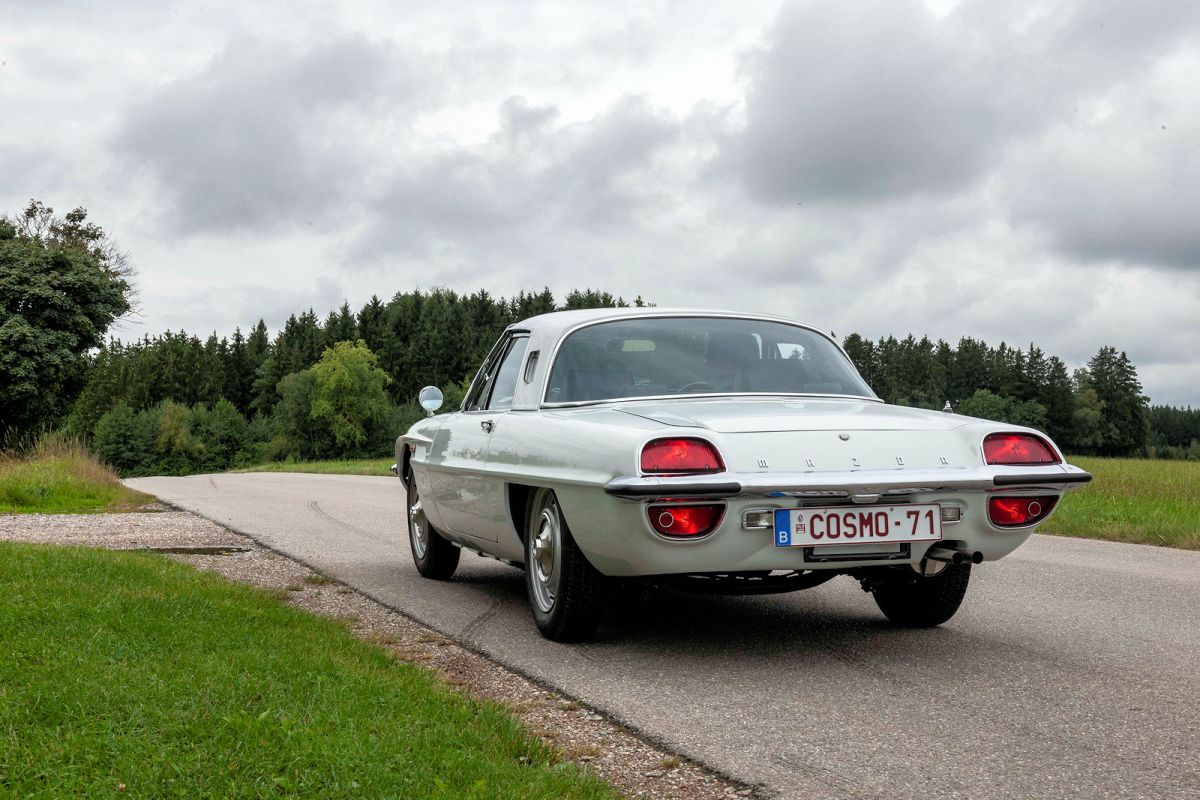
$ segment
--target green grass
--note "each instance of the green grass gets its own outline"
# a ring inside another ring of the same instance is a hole
[[[299,462],[271,462],[234,470],[236,472],[302,472],[307,473],[387,476],[391,474],[389,470],[394,461],[392,457],[379,459],[337,460]]]
[[[47,441],[25,456],[0,455],[0,513],[71,513],[133,510],[152,501],[152,497],[132,490],[122,485],[114,471],[99,461],[77,442]]]
[[[155,555],[0,543],[0,797],[43,797],[174,797],[611,798],[611,788],[556,757],[498,705],[476,703],[453,693],[429,671],[397,661],[383,649],[355,640],[341,624],[292,609],[264,591],[238,585]]]
[[[1196,493],[1200,484],[1200,462],[1163,460],[1068,457],[1068,461],[1092,473],[1094,478],[1090,484],[1067,495],[1050,521],[1039,530],[1046,533],[1200,550],[1200,496]]]

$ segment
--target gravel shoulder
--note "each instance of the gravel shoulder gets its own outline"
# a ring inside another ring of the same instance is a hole
[[[282,600],[309,612],[345,621],[354,635],[388,649],[400,659],[431,668],[457,690],[473,698],[504,703],[530,730],[557,748],[564,758],[585,766],[629,796],[697,800],[755,796],[755,789],[732,781],[640,737],[579,702],[563,696],[468,649],[430,628],[242,535],[188,512],[155,506],[142,513],[78,515],[0,515],[0,540],[59,545],[158,551],[194,567],[275,592]]]

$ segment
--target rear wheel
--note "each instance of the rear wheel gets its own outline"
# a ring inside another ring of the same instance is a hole
[[[906,577],[877,584],[872,590],[872,594],[881,611],[894,623],[908,627],[933,627],[948,621],[958,610],[964,598],[970,578],[971,564],[947,565],[947,567],[931,577]]]
[[[603,612],[605,579],[587,560],[574,541],[553,492],[547,489],[538,489],[531,498],[525,533],[526,584],[536,626],[546,638],[556,641],[579,641],[589,638],[598,626]]]
[[[410,545],[414,562],[419,573],[424,577],[432,579],[443,580],[450,578],[456,570],[462,551],[444,538],[430,525],[417,490],[415,475],[409,474],[406,507]]]

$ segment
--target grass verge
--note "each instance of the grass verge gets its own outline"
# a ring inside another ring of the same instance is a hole
[[[1093,473],[1094,479],[1090,484],[1067,495],[1050,521],[1039,530],[1045,533],[1200,550],[1200,501],[1195,493],[1200,481],[1200,462],[1163,460],[1069,457],[1067,461]]]
[[[390,468],[394,461],[393,457],[378,459],[338,460],[295,462],[271,462],[234,470],[234,472],[301,472],[305,473],[391,476]]]
[[[154,555],[0,543],[0,736],[0,796],[105,796],[121,790],[131,797],[192,796],[223,797],[307,796],[312,797],[613,798],[608,786],[567,763],[556,763],[553,752],[528,734],[500,706],[471,701],[449,691],[430,672],[395,660],[385,651],[354,639],[341,624],[292,609],[264,591],[238,585]]]
[[[60,513],[130,511],[152,502],[154,498],[121,485],[115,471],[95,458],[79,442],[45,439],[32,452],[22,455],[0,455],[0,513]]]

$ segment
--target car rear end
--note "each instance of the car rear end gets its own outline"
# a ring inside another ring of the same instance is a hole
[[[598,569],[610,575],[664,575],[780,571],[849,571],[861,567],[910,565],[919,571],[932,562],[955,563],[996,560],[1013,551],[1053,513],[1063,493],[1091,479],[1089,474],[1065,463],[1060,451],[1043,435],[1033,430],[947,415],[920,428],[881,429],[817,424],[818,430],[722,431],[690,426],[664,430],[646,438],[631,469],[606,483],[604,504],[582,490],[568,491],[563,503],[580,511],[569,516],[580,544]]]

